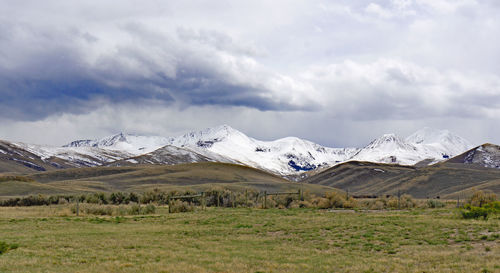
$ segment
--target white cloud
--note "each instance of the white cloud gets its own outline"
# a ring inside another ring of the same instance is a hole
[[[375,14],[376,15],[386,19],[394,17],[394,13],[389,10],[386,9],[375,3],[370,3],[365,9],[366,12]]]
[[[454,128],[467,124],[488,136],[487,125],[497,127],[500,106],[499,19],[500,6],[493,1],[453,0],[321,1],[291,1],[210,2],[188,1],[149,2],[131,1],[82,1],[61,3],[57,1],[16,1],[3,4],[0,15],[0,85],[17,75],[39,79],[65,79],[66,75],[80,73],[122,91],[106,96],[94,96],[70,100],[54,97],[45,105],[37,103],[36,108],[45,114],[17,115],[0,114],[2,120],[0,137],[9,138],[18,137],[35,142],[59,143],[92,134],[100,136],[122,130],[168,134],[224,123],[229,123],[256,136],[271,138],[284,134],[299,135],[328,144],[356,142],[361,145],[366,139],[346,136],[365,133],[369,130],[410,132],[416,126],[437,125]],[[15,111],[30,113],[30,97],[16,97],[16,90],[1,89],[2,98],[18,98]],[[48,132],[36,136],[26,134],[30,128],[52,128]],[[131,101],[119,97],[128,90],[134,91],[132,101],[139,110],[130,105]],[[63,137],[53,132],[58,128],[65,128]],[[155,110],[153,115],[140,107],[150,107]],[[84,107],[70,104],[84,100]],[[17,100],[3,99],[11,106]],[[139,97],[146,90],[149,96]],[[325,124],[336,128],[325,129]],[[482,125],[472,126],[473,121]],[[61,109],[65,102],[69,107]]]

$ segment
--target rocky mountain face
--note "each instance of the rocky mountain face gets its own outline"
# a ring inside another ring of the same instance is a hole
[[[20,143],[10,144],[35,156],[43,162],[62,162],[61,167],[103,166],[118,166],[136,164],[175,164],[210,161],[241,164],[257,168],[283,176],[290,177],[312,170],[318,170],[351,160],[412,165],[420,162],[433,163],[445,160],[472,148],[468,141],[445,130],[441,131],[425,128],[416,132],[405,139],[392,134],[383,135],[362,148],[329,148],[297,137],[288,137],[272,141],[263,141],[252,138],[227,125],[225,125],[189,133],[177,137],[143,136],[122,133],[100,139],[90,140],[77,140],[61,147],[50,147]]]
[[[492,144],[488,143],[481,145],[470,150],[448,161],[454,163],[460,163],[474,165],[482,167],[500,169],[500,146]]]

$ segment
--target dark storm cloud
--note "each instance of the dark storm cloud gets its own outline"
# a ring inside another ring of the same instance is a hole
[[[187,48],[173,37],[152,31],[137,23],[127,23],[120,29],[135,42],[115,46],[110,53],[100,54],[93,64],[86,60],[85,54],[99,38],[74,28],[62,29],[52,32],[27,24],[9,24],[0,28],[0,98],[3,118],[26,120],[41,119],[56,113],[80,113],[89,111],[105,103],[114,104],[128,102],[155,101],[168,104],[176,102],[187,105],[208,105],[245,106],[262,110],[287,110],[304,109],[282,99],[270,98],[266,95],[271,92],[263,84],[234,79],[216,54],[225,54],[224,50],[251,53],[251,49],[239,48],[233,44],[229,38],[220,33],[210,32],[199,34],[180,31],[184,40],[195,39],[202,52],[196,52],[197,48]]]
[[[346,143],[376,129],[379,134],[403,127],[406,133],[424,126],[461,129],[463,124],[477,128],[477,135],[493,135],[487,130],[496,130],[500,113],[500,95],[499,6],[496,1],[455,0],[368,0],[336,1],[311,0],[199,1],[154,1],[122,0],[119,5],[112,0],[62,1],[14,1],[0,0],[0,137],[30,137],[31,128],[52,128],[53,134],[45,134],[44,141],[54,138],[61,140],[57,128],[65,128],[66,134],[95,136],[129,129],[152,134],[167,134],[227,123],[258,136],[263,124],[268,130],[263,137],[294,135],[302,129],[306,139],[344,139]],[[366,140],[355,140],[364,145]]]

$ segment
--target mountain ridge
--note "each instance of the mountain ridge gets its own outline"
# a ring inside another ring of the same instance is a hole
[[[352,160],[409,165],[425,162],[431,164],[443,161],[469,149],[471,145],[466,140],[447,131],[424,128],[404,139],[394,134],[387,134],[375,139],[362,148],[333,148],[320,145],[311,141],[295,137],[286,137],[270,141],[263,141],[250,137],[226,124],[191,132],[175,137],[149,136],[121,133],[98,139],[75,140],[61,147],[52,147],[20,143],[13,144],[38,156],[43,160],[54,158],[62,160],[75,167],[90,166],[117,166],[135,164],[174,164],[209,161],[241,164],[261,169],[285,177],[290,177],[310,171],[322,169]]]

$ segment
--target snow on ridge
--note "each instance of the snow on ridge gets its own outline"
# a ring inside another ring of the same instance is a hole
[[[172,156],[181,153],[185,154],[196,153],[217,162],[227,162],[243,164],[282,175],[294,174],[323,167],[328,167],[351,160],[367,161],[383,163],[395,163],[405,165],[412,165],[429,158],[431,162],[441,161],[464,152],[470,148],[470,142],[445,130],[422,129],[404,139],[394,134],[386,134],[374,140],[362,148],[333,148],[322,146],[313,142],[295,137],[286,137],[270,141],[263,141],[252,138],[226,124],[216,127],[190,132],[177,137],[147,136],[121,133],[100,139],[74,141],[62,147],[50,147],[18,143],[17,145],[45,160],[52,157],[58,157],[69,161],[82,162],[87,165],[93,166],[152,153],[157,150],[169,146],[177,147],[182,150],[165,149],[172,152]],[[136,162],[129,159],[130,163]]]
[[[352,160],[359,160],[384,163],[395,163],[403,165],[413,165],[421,161],[430,159],[433,164],[450,158],[469,150],[472,146],[468,141],[454,134],[447,130],[437,130],[426,127],[418,131],[403,139],[394,134],[387,134],[373,141],[352,158]]]

